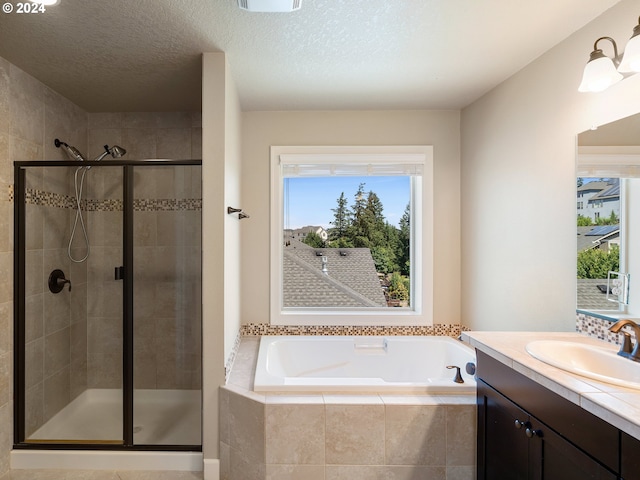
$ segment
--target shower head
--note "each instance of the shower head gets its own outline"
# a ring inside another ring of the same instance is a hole
[[[54,141],[54,145],[58,148],[62,148],[66,155],[73,160],[81,161],[85,161],[86,159],[75,147],[71,146],[64,142],[56,138]]]
[[[114,145],[109,151],[113,158],[119,158],[125,155],[127,150],[117,145]]]
[[[119,158],[126,154],[126,150],[118,145],[114,145],[113,147],[109,147],[108,145],[104,145],[105,151],[96,158],[95,161],[100,161],[104,159],[107,155],[111,155],[114,158]]]

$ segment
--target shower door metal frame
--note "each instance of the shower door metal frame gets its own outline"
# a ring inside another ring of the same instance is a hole
[[[134,218],[133,208],[134,192],[134,171],[135,167],[158,166],[201,166],[203,160],[127,160],[114,159],[106,161],[14,161],[14,327],[14,428],[13,449],[90,450],[176,451],[202,451],[202,445],[161,445],[151,444],[137,445],[133,443],[134,429],[134,303],[133,280],[134,268],[133,264],[134,250],[133,240]],[[25,442],[26,397],[25,368],[25,320],[26,306],[25,302],[26,260],[26,204],[25,200],[26,184],[25,169],[36,167],[123,167],[123,255],[122,259],[124,268],[123,289],[123,428],[122,443],[83,443],[79,441],[39,442]]]

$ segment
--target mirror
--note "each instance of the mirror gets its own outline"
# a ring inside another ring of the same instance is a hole
[[[577,309],[607,316],[640,313],[640,211],[640,113],[579,134],[578,138],[576,206],[577,210]]]

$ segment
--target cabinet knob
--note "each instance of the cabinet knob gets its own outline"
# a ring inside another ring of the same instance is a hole
[[[524,425],[525,427],[525,422],[519,421],[521,420],[516,419],[514,423],[514,425],[516,429],[521,429]]]
[[[535,430],[531,428],[527,428],[525,431],[525,435],[529,438],[532,438],[536,436],[538,437],[542,437],[542,431],[538,430]]]

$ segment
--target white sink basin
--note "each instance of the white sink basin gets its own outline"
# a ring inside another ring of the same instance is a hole
[[[555,340],[541,340],[528,343],[526,347],[527,352],[535,358],[555,367],[562,369],[571,373],[612,384],[630,388],[640,389],[640,363],[617,355],[618,351],[580,343]]]

